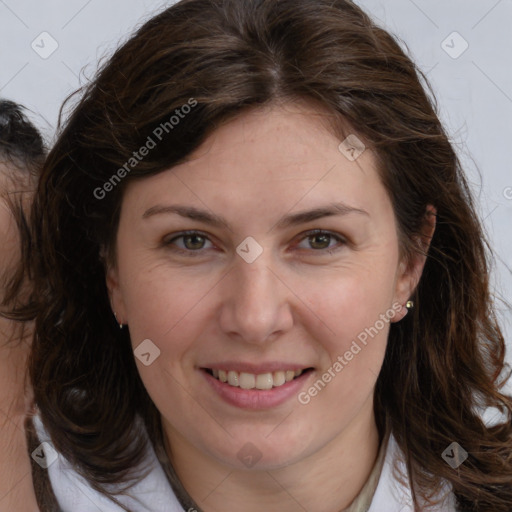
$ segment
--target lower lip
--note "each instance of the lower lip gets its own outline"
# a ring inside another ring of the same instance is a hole
[[[224,401],[233,406],[244,409],[257,410],[261,410],[279,406],[291,398],[298,395],[300,391],[313,372],[312,370],[306,371],[296,378],[280,386],[267,390],[252,389],[248,390],[232,386],[217,379],[204,370],[200,370],[208,383],[213,389]]]

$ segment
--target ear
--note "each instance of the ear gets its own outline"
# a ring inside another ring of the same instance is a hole
[[[116,316],[117,322],[121,324],[127,323],[126,307],[124,303],[122,291],[120,286],[117,266],[113,264],[110,258],[106,257],[103,249],[101,252],[101,257],[104,262],[106,273],[106,284],[111,305],[112,311]]]
[[[405,305],[413,294],[420,280],[426,260],[431,241],[436,227],[436,220],[437,210],[432,205],[428,205],[426,209],[423,225],[420,233],[414,240],[417,249],[408,257],[406,261],[401,261],[398,266],[396,280],[394,300],[393,304],[398,303],[402,306],[391,322],[398,322],[406,315],[408,311]]]

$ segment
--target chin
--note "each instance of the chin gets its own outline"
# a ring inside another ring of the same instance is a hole
[[[307,455],[309,443],[304,439],[290,439],[290,435],[283,431],[278,435],[274,433],[268,434],[273,431],[266,426],[266,428],[245,436],[235,436],[225,445],[216,449],[210,443],[209,447],[212,455],[226,465],[238,470],[259,470],[263,471],[280,469],[298,462]]]

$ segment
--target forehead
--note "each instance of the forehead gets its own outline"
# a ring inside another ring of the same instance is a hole
[[[301,198],[302,206],[306,207],[308,201],[318,200],[327,194],[331,200],[353,198],[367,201],[375,200],[384,193],[373,152],[365,146],[362,138],[351,130],[348,124],[344,127],[345,135],[349,135],[349,143],[339,144],[344,140],[334,133],[332,114],[306,103],[290,103],[282,105],[273,105],[248,111],[218,127],[183,163],[157,175],[130,183],[126,191],[129,200],[158,202],[170,196],[187,196],[192,199],[195,191],[197,199],[228,198],[233,201],[251,202],[263,206],[279,196],[286,202]],[[352,153],[346,151],[346,145],[355,143],[356,147]]]
[[[282,105],[273,105],[248,111],[216,129],[199,149],[190,155],[187,160],[192,165],[199,159],[204,162],[215,161],[219,163],[239,164],[241,171],[249,165],[268,169],[268,173],[277,172],[282,175],[304,166],[302,164],[330,159],[344,165],[340,158],[341,154],[338,148],[341,139],[334,134],[330,122],[334,119],[331,113],[307,103],[289,103]],[[347,133],[352,133],[347,124],[344,128]],[[353,167],[359,167],[357,163]]]

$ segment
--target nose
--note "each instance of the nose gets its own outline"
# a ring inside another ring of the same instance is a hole
[[[235,266],[222,284],[221,295],[220,329],[228,336],[250,344],[264,344],[273,340],[290,329],[293,324],[293,317],[291,309],[293,294],[271,262],[265,251],[254,262],[248,263],[241,258],[235,262]]]

